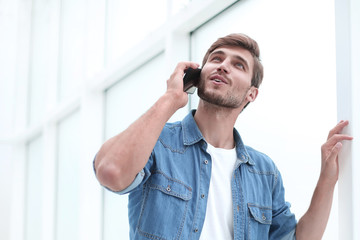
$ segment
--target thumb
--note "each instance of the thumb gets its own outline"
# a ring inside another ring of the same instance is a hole
[[[328,155],[328,160],[335,160],[339,153],[342,147],[342,143],[341,142],[337,142],[334,147],[333,147],[329,156]]]

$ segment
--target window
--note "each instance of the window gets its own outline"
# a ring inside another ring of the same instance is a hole
[[[44,181],[42,172],[43,170],[43,156],[42,152],[43,150],[43,146],[42,137],[40,136],[30,141],[27,147],[27,174],[26,181],[26,204],[25,211],[26,209],[25,230],[25,239],[28,240],[42,239],[42,226],[43,228],[42,214],[43,210],[42,205],[42,198],[44,190],[42,187],[43,180]]]
[[[79,184],[80,172],[79,166],[81,142],[80,133],[80,119],[79,112],[75,112],[60,122],[58,126],[58,150],[57,183],[56,222],[56,229],[55,231],[57,240],[67,239],[68,240],[75,240],[79,239],[79,220],[80,199],[81,189],[79,189]]]
[[[126,77],[111,87],[106,91],[105,122],[105,140],[119,133],[146,111],[166,89],[166,78],[162,70],[165,63],[163,54],[160,54],[143,65]],[[104,215],[103,230],[104,240],[128,239],[129,231],[127,208],[128,196],[124,195],[121,196],[108,191],[104,191]]]

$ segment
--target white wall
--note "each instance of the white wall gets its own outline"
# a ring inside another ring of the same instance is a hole
[[[178,61],[191,59],[200,62],[207,48],[216,38],[232,32],[244,32],[258,41],[266,74],[258,99],[242,113],[236,125],[246,143],[271,156],[277,164],[284,178],[287,200],[293,204],[292,210],[300,217],[307,208],[318,176],[320,164],[320,145],[325,141],[328,131],[336,122],[335,42],[334,3],[323,0],[313,1],[260,0],[226,1],[185,0],[179,1],[132,1],[127,5],[123,2],[112,0],[94,1],[42,0],[24,1],[0,0],[0,112],[0,152],[3,157],[0,161],[0,239],[59,239],[72,237],[76,239],[114,239],[127,237],[126,212],[126,196],[119,196],[103,190],[94,177],[91,162],[102,142],[123,129],[143,112],[165,91],[166,81]],[[338,239],[337,202],[335,197],[334,207],[324,239]],[[170,121],[179,120],[192,108],[196,108],[197,98],[191,96],[191,105],[178,111]],[[66,226],[69,217],[73,220],[72,228]]]

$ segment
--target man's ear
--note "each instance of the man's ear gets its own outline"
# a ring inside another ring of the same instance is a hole
[[[256,101],[255,100],[258,94],[258,88],[254,87],[256,86],[251,86],[249,90],[248,89],[248,93],[247,100],[250,102]]]

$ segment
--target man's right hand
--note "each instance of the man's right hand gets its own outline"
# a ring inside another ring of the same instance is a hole
[[[200,65],[194,62],[181,62],[179,63],[178,63],[174,71],[171,75],[169,79],[167,81],[167,94],[171,94],[174,98],[173,99],[177,107],[180,108],[184,107],[187,103],[188,102],[188,98],[187,93],[183,91],[183,77],[186,69],[189,68],[198,68],[199,66]]]

